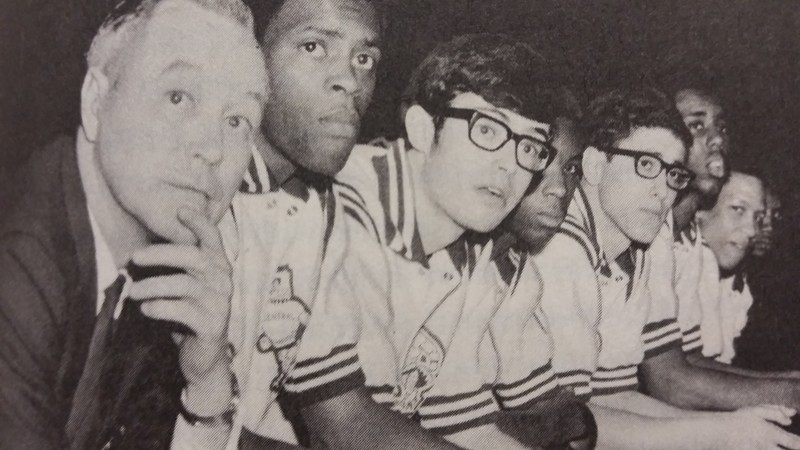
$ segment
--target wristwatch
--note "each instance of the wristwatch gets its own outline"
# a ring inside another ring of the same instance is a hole
[[[195,414],[187,410],[185,405],[187,393],[185,389],[181,392],[180,407],[180,415],[186,422],[193,426],[212,428],[219,427],[227,427],[233,425],[233,419],[238,407],[239,399],[239,394],[238,383],[234,374],[231,371],[231,380],[232,394],[231,401],[227,409],[213,416],[203,416]]]

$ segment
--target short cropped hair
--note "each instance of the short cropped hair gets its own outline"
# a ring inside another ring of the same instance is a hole
[[[663,128],[668,130],[688,148],[692,145],[692,137],[685,125],[671,98],[659,90],[652,88],[643,88],[639,89],[620,89],[611,91],[598,97],[589,105],[585,120],[585,125],[588,136],[589,145],[599,148],[607,148],[613,146],[619,141],[628,137],[638,128]]]
[[[246,5],[251,8],[255,21],[255,34],[259,42],[264,44],[266,40],[266,33],[269,25],[287,1],[288,0],[243,0]],[[387,27],[386,17],[383,11],[381,0],[360,0],[374,7],[378,17],[380,29],[378,34],[383,35]],[[319,0],[313,0],[315,3]]]
[[[436,47],[414,71],[402,97],[401,116],[411,105],[419,105],[434,117],[437,131],[443,123],[442,112],[458,94],[474,93],[496,107],[509,109],[525,117],[552,124],[556,116],[560,115],[559,101],[551,88],[553,85],[545,74],[550,70],[547,61],[528,45],[503,34],[480,33],[459,36]]]
[[[723,183],[720,190],[729,184],[734,175],[749,177],[758,180],[761,184],[765,196],[764,199],[766,202],[766,196],[768,192],[772,192],[771,187],[772,185],[767,183],[767,179],[759,168],[755,166],[746,166],[733,169],[726,178]],[[699,210],[706,211],[713,209],[717,202],[719,196],[708,197],[710,196],[705,196],[700,199]]]
[[[98,68],[110,79],[112,86],[118,81],[127,58],[126,51],[128,46],[149,21],[158,5],[165,0],[122,0],[108,15],[94,37],[86,57],[88,66]],[[229,18],[249,29],[253,29],[253,17],[248,7],[240,0],[187,0],[203,8],[217,13],[224,17]]]
[[[679,91],[688,90],[692,90],[706,97],[715,99],[719,96],[717,91],[720,86],[720,72],[706,62],[698,62],[694,61],[688,62],[683,58],[673,58],[671,64],[667,64],[662,70],[659,87],[663,91],[674,98]]]

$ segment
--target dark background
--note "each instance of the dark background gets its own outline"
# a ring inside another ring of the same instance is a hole
[[[800,194],[794,193],[800,157],[795,155],[800,137],[795,121],[800,115],[800,94],[796,86],[800,78],[800,3],[793,0],[704,0],[700,1],[520,0],[386,0],[390,24],[375,99],[364,125],[364,140],[377,135],[397,135],[396,103],[411,69],[434,44],[458,33],[484,31],[507,32],[529,42],[553,62],[543,69],[556,74],[586,102],[606,87],[662,82],[686,74],[715,84],[731,120],[734,167],[755,166],[777,185],[791,218],[784,247],[794,256],[796,230],[800,223],[792,212],[800,208]],[[34,147],[63,132],[75,132],[80,88],[85,68],[83,57],[92,36],[107,11],[117,0],[8,0],[0,15],[0,169],[9,170]],[[792,257],[785,266],[792,276],[797,265]]]
[[[800,162],[794,155],[800,134],[793,122],[800,112],[800,94],[795,86],[800,79],[800,4],[792,0],[615,1],[559,0],[386,0],[390,25],[374,103],[365,123],[364,139],[380,134],[397,134],[396,105],[398,96],[414,65],[438,42],[458,33],[485,31],[509,33],[529,42],[552,61],[552,66],[541,68],[557,74],[586,101],[608,87],[641,83],[659,83],[677,74],[687,74],[712,82],[722,96],[731,119],[735,148],[734,160],[737,165],[756,165],[789,188]],[[80,85],[85,68],[83,57],[93,34],[105,14],[118,0],[14,0],[0,10],[0,137],[4,143],[0,150],[0,162],[4,167],[24,157],[29,147],[47,141],[56,133],[73,130],[76,126]]]

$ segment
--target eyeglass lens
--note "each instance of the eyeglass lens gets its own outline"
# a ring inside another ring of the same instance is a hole
[[[511,139],[511,132],[506,125],[492,118],[484,116],[478,116],[473,122],[470,129],[470,139],[478,146],[490,151],[494,151],[498,149]],[[517,143],[516,148],[516,155],[518,164],[524,169],[532,171],[539,171],[545,169],[550,158],[550,153],[545,144],[529,138],[522,137]]]

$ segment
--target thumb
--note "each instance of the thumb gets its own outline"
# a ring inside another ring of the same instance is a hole
[[[479,321],[487,321],[497,308],[497,284],[495,270],[491,257],[492,251],[492,243],[490,240],[480,251],[478,258],[471,272],[466,275],[468,278],[466,283],[467,287],[463,312],[463,316],[478,318]]]
[[[791,425],[791,416],[794,414],[786,414],[791,413],[795,411],[784,407],[773,405],[763,405],[750,408],[750,410],[754,414],[764,420],[786,426]]]

